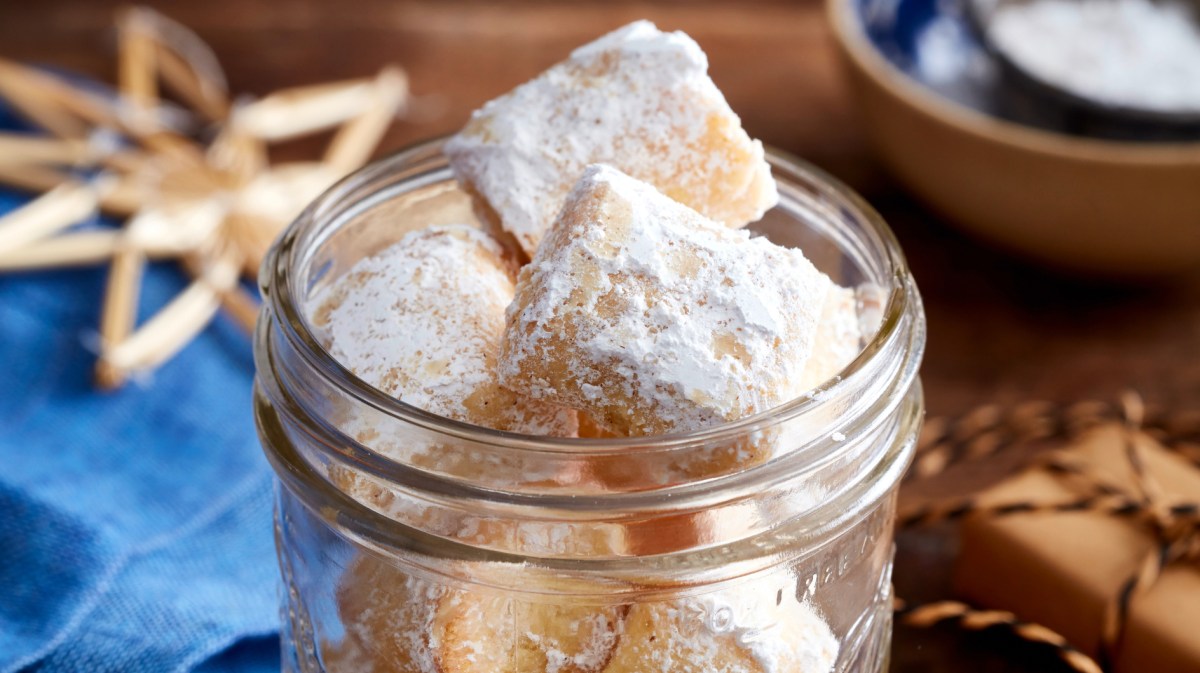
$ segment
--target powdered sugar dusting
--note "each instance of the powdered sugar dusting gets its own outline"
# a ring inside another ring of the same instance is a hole
[[[506,594],[464,591],[458,592],[442,602],[434,629],[439,641],[436,646],[443,671],[457,673],[601,673],[609,659],[618,640],[625,608],[617,605],[599,606],[554,604],[517,600]]]
[[[353,663],[345,660],[365,659],[378,665],[384,662],[394,670],[416,673],[440,673],[431,637],[438,606],[448,592],[443,585],[411,576],[384,562],[367,556],[360,556],[348,567],[341,580],[337,596],[339,613],[346,630],[346,637],[337,647],[328,648],[324,658],[330,663]]]
[[[563,213],[531,264],[522,270],[501,354],[500,373],[513,387],[536,398],[553,399],[589,412],[610,429],[626,435],[650,435],[702,428],[769,408],[803,393],[803,372],[813,348],[820,310],[834,285],[796,250],[783,248],[739,230],[724,228],[611,167],[591,166],[569,197]]]
[[[413,231],[379,254],[359,261],[350,271],[312,299],[312,313],[332,356],[369,384],[409,404],[440,415],[493,428],[533,434],[560,436],[574,434],[574,414],[557,406],[522,400],[499,385],[495,365],[504,322],[504,311],[513,297],[515,268],[506,258],[503,249],[482,231],[466,225],[450,225]]]
[[[626,621],[625,634],[606,673],[696,673],[716,671],[723,673],[827,673],[833,669],[839,650],[838,639],[813,607],[796,599],[796,582],[788,575],[781,573],[719,592],[670,602],[633,605]]]
[[[688,602],[688,609],[702,616],[702,622],[713,635],[733,635],[739,645],[747,649],[757,662],[762,673],[783,673],[792,671],[819,672],[823,673],[831,670],[839,649],[838,641],[826,623],[812,606],[796,599],[795,582],[786,576],[765,580],[732,590],[692,599]]]
[[[664,33],[647,21],[638,21],[575,50],[569,59],[475,112],[466,127],[445,146],[456,175],[484,197],[531,256],[553,222],[568,192],[589,163],[608,163],[661,189],[664,193],[727,225],[738,226],[757,219],[777,201],[776,188],[760,142],[751,140],[707,73],[707,59],[697,44],[682,32]]]
[[[806,365],[802,379],[802,387],[809,390],[831,379],[849,364],[860,352],[863,338],[859,318],[858,301],[855,290],[834,285],[830,290],[823,304],[816,335],[813,353]]]
[[[628,605],[576,605],[526,601],[506,592],[459,589],[409,575],[388,564],[362,556],[347,570],[338,593],[339,612],[346,629],[346,641],[326,654],[330,660],[339,660],[352,652],[394,670],[421,673],[547,673],[827,673],[832,670],[840,649],[838,639],[812,604],[798,600],[794,576],[783,570],[707,594]]]
[[[508,594],[453,588],[438,582],[412,576],[389,564],[365,556],[357,559],[344,574],[338,594],[339,614],[346,628],[346,638],[338,645],[328,648],[326,658],[331,661],[374,660],[377,669],[410,673],[600,673],[609,660],[621,632],[625,606],[572,606],[520,601]]]

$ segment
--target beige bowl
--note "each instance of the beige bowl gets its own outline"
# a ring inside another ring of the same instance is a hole
[[[1000,120],[941,98],[888,62],[867,38],[849,0],[827,0],[827,10],[869,133],[882,159],[911,190],[957,225],[981,237],[1054,266],[1099,275],[1125,277],[1161,277],[1200,268],[1200,142],[1145,144],[1084,139],[1043,131]]]

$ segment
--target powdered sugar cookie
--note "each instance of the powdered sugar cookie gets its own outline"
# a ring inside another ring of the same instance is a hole
[[[575,50],[565,61],[476,111],[464,129],[447,143],[445,150],[457,177],[492,206],[507,231],[511,232],[531,257],[554,220],[572,186],[590,163],[608,163],[661,189],[665,194],[730,227],[756,220],[777,201],[777,192],[760,142],[751,140],[707,73],[707,57],[692,39],[681,32],[663,33],[647,21],[638,21]]]
[[[624,436],[645,436],[700,429],[769,409],[804,392],[803,372],[813,351],[820,311],[834,284],[800,253],[716,224],[643,183],[607,166],[592,166],[568,198],[560,218],[531,263],[521,270],[516,299],[509,310],[499,369],[507,385],[534,398],[554,401],[588,412],[603,427]]]
[[[822,618],[808,605],[796,600],[796,582],[785,575],[748,583],[716,593],[670,601],[632,605],[627,616],[621,640],[604,673],[643,673],[665,671],[672,673],[830,673],[837,658],[838,641]]]
[[[440,673],[431,639],[438,605],[447,592],[445,586],[406,574],[396,567],[369,555],[361,555],[352,562],[340,579],[337,594],[337,610],[345,629],[345,637],[339,642],[325,645],[323,658],[330,660],[330,670],[336,670],[332,664],[356,664],[354,669],[376,673]]]
[[[512,594],[476,589],[454,588],[417,578],[375,557],[360,556],[343,575],[337,597],[339,614],[347,634],[340,642],[325,644],[325,659],[357,663],[357,669],[383,673],[598,673],[607,665],[618,642],[626,607],[549,604],[521,601]]]
[[[441,601],[434,626],[438,657],[443,673],[599,673],[607,665],[618,642],[625,608],[620,606],[577,606],[534,603],[515,600],[507,596],[460,592]]]
[[[450,225],[414,231],[375,256],[364,259],[314,299],[314,324],[324,333],[330,353],[357,376],[395,398],[435,414],[494,429],[546,436],[574,436],[577,426],[574,413],[557,406],[522,399],[499,384],[495,364],[504,322],[504,311],[513,297],[516,268],[502,248],[482,231],[466,225]]]
[[[849,364],[861,350],[863,336],[860,324],[857,296],[853,289],[835,286],[831,288],[823,305],[815,339],[814,350],[805,367],[801,382],[801,388],[811,389],[831,379]]]
[[[396,398],[436,414],[490,428],[535,435],[573,436],[577,428],[576,413],[568,409],[523,397],[500,385],[496,365],[506,307],[513,297],[516,266],[485,232],[463,224],[416,230],[373,257],[366,258],[313,299],[313,321],[332,356],[362,379]],[[424,441],[409,428],[389,431],[391,420],[381,416],[355,418],[352,414],[338,423],[355,439],[395,460],[444,475],[498,486],[549,484],[571,476],[558,473],[557,467],[516,460],[449,438]],[[355,499],[396,520],[447,538],[516,550],[530,538],[536,544],[540,533],[515,530],[475,515],[447,510],[434,510],[396,495],[385,482],[335,464],[330,471],[336,485]],[[608,545],[608,538],[597,536],[579,541]]]

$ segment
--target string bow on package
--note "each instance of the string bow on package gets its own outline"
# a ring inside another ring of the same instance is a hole
[[[1067,662],[1080,671],[1184,673],[1200,670],[1200,643],[1194,638],[1200,619],[1200,465],[1156,440],[1150,431],[1163,429],[1160,421],[1150,424],[1139,397],[1126,394],[1115,418],[1092,416],[1066,448],[1039,455],[1028,470],[970,498],[920,507],[903,518],[903,526],[962,518],[961,548],[955,579],[956,591],[971,602],[1006,612],[978,612],[956,602],[914,615],[923,624],[953,618],[974,622],[977,629],[1008,619],[1010,627],[1023,635],[1055,645]]]

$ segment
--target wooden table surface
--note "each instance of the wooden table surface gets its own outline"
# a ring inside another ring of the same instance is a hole
[[[588,39],[639,17],[690,33],[709,53],[712,75],[753,135],[814,162],[862,191],[892,224],[906,251],[926,302],[930,333],[923,375],[930,415],[955,415],[982,403],[1042,399],[1059,402],[1114,397],[1121,389],[1136,388],[1150,401],[1176,408],[1200,409],[1200,281],[1191,278],[1168,286],[1133,288],[1085,282],[1035,268],[957,234],[954,228],[913,201],[879,168],[864,137],[853,100],[842,77],[818,0],[744,0],[740,2],[559,2],[527,0],[508,2],[365,0],[353,3],[328,0],[203,0],[154,3],[155,7],[197,31],[214,49],[227,70],[233,91],[260,94],[280,87],[370,74],[387,61],[404,65],[420,98],[412,117],[396,125],[383,146],[385,151],[459,127],[471,109],[536,74]],[[67,67],[112,81],[114,0],[7,0],[0,4],[0,56]],[[1055,671],[1059,667],[1035,651],[1021,659],[998,656],[1011,646],[1002,639],[900,629],[897,634],[893,671]],[[903,539],[897,576],[900,587],[944,563],[950,537],[937,531]]]

